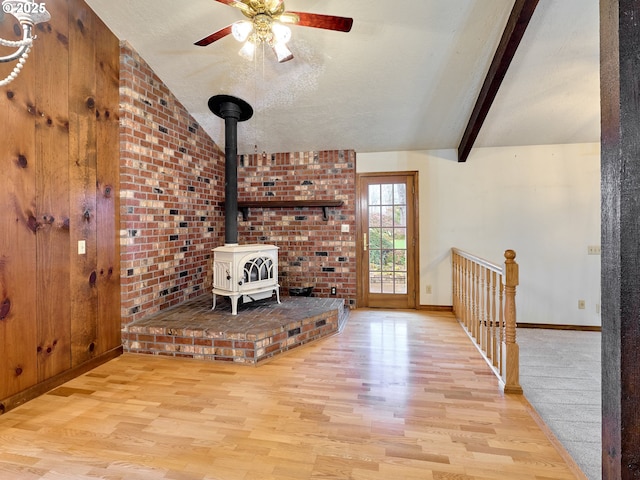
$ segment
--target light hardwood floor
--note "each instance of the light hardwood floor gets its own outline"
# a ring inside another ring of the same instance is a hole
[[[296,350],[258,367],[222,364],[194,360],[126,354],[0,417],[0,479],[215,479],[224,480],[297,479],[411,479],[432,480],[499,479],[511,480],[576,478],[528,412],[522,398],[503,395],[494,376],[452,316],[409,311],[354,310],[343,333]]]

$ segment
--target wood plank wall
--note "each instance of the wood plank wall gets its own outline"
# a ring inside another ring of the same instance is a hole
[[[0,89],[0,338],[0,413],[11,408],[78,373],[121,352],[120,327],[119,203],[119,41],[82,0],[47,0],[46,5],[52,17],[50,22],[36,26],[37,39],[24,68],[17,79]],[[12,16],[4,15],[0,20],[0,36],[17,40],[17,23]],[[0,78],[5,78],[14,64],[0,64]],[[79,240],[86,240],[86,254],[78,255]]]

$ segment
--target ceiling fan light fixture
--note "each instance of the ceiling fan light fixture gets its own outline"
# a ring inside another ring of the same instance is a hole
[[[253,60],[255,54],[256,44],[250,39],[245,42],[243,46],[238,53],[239,53],[239,55],[248,60]]]
[[[279,63],[283,63],[292,59],[293,59],[293,54],[288,48],[285,43],[275,42],[272,46],[274,52],[276,56]]]
[[[291,29],[285,25],[277,22],[273,22],[271,28],[275,41],[275,43],[279,43],[284,44],[288,43],[291,38]]]
[[[237,21],[232,26],[232,34],[235,39],[240,42],[245,42],[253,30],[253,23],[248,21]]]
[[[350,32],[353,22],[352,18],[304,12],[285,11],[284,0],[215,0],[218,2],[238,8],[249,20],[236,22],[221,29],[196,42],[195,45],[206,46],[231,34],[239,42],[245,42],[239,53],[243,57],[254,61],[257,44],[268,45],[272,47],[279,63],[285,62],[292,59],[293,55],[286,45],[292,39],[292,31],[286,24],[295,24],[300,26],[345,32]],[[36,0],[2,0],[3,4],[9,2],[27,2]]]

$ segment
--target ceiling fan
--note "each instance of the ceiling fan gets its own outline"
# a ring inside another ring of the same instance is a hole
[[[194,44],[200,46],[206,46],[230,34],[238,41],[245,42],[239,53],[243,57],[253,59],[256,46],[262,42],[272,47],[279,63],[285,62],[292,59],[293,55],[286,45],[291,37],[291,31],[287,24],[346,32],[350,32],[353,22],[352,18],[302,12],[286,11],[283,0],[215,0],[219,2],[239,9],[249,20],[238,21],[213,33]]]

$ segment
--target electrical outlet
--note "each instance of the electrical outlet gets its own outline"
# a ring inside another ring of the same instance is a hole
[[[337,295],[337,287],[333,286],[332,288],[331,286],[331,295]]]
[[[585,300],[578,300],[578,309],[585,309]]]
[[[431,285],[427,285],[426,288],[426,293],[428,294],[432,294],[432,287]]]
[[[350,229],[350,228],[349,224],[345,224],[341,225],[341,232],[344,233],[349,233]]]
[[[592,245],[588,246],[588,255],[601,255],[601,246],[599,245]]]
[[[78,243],[78,253],[79,255],[83,255],[86,254],[86,241],[84,240],[79,240]]]

